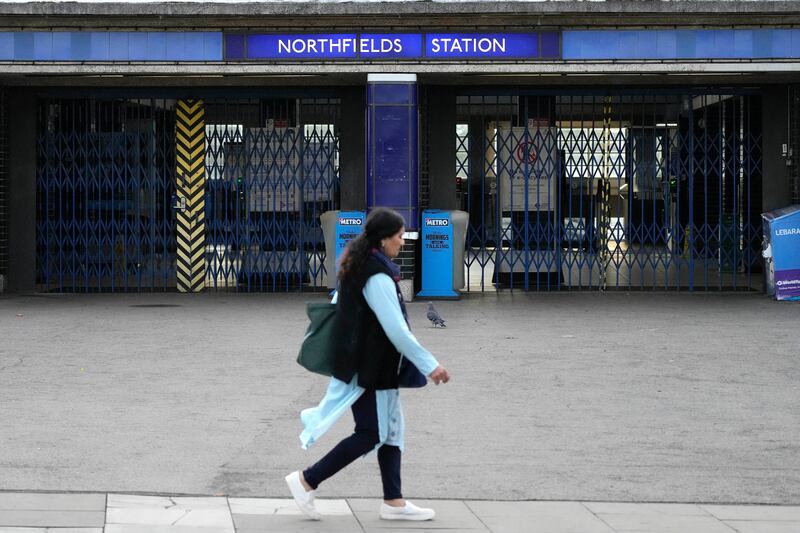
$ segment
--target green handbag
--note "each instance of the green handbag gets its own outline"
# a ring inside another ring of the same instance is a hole
[[[335,328],[336,304],[325,302],[308,302],[306,306],[306,312],[310,321],[301,345],[297,361],[302,366],[312,372],[330,377],[333,371],[335,359]]]

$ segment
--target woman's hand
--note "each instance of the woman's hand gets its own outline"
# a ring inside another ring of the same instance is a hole
[[[432,372],[429,376],[433,382],[437,385],[441,382],[442,383],[447,383],[450,378],[448,373],[445,368],[440,365]]]

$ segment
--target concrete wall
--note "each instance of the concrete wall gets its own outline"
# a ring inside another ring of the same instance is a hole
[[[8,94],[9,98],[9,127],[13,129],[13,134],[9,138],[9,191],[10,195],[9,210],[9,273],[8,286],[11,291],[22,292],[32,292],[35,288],[36,254],[36,98],[29,90],[10,90]]]
[[[428,140],[430,157],[429,164],[430,186],[430,207],[436,209],[457,209],[455,171],[456,173],[456,103],[455,90],[450,87],[430,87],[428,91],[428,103],[427,107],[430,137]]]
[[[765,86],[763,93],[763,107],[762,111],[763,123],[762,156],[763,190],[762,211],[767,211],[791,205],[791,184],[789,168],[786,159],[782,154],[782,145],[789,143],[788,127],[789,109],[789,100],[788,87],[784,85]]]
[[[366,130],[365,118],[366,114],[366,90],[365,86],[342,89],[342,94],[340,140],[340,160],[341,210],[365,210],[366,202],[365,134]]]

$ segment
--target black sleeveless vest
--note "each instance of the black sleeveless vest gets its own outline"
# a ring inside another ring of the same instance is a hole
[[[370,277],[380,273],[385,273],[391,277],[391,272],[377,260],[370,256],[360,273],[341,283],[338,290],[337,311],[336,315],[338,336],[337,350],[333,376],[342,381],[349,383],[355,374],[358,373],[358,385],[367,389],[392,389],[405,386],[419,387],[426,383],[426,379],[410,362],[403,358],[403,376],[399,376],[401,357],[385,333],[376,316],[363,296],[363,289]]]

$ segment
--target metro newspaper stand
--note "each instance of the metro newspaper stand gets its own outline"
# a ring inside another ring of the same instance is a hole
[[[335,210],[323,213],[320,218],[325,240],[327,253],[325,261],[325,268],[328,288],[336,288],[338,266],[341,255],[349,242],[354,239],[362,232],[366,217],[366,211],[341,211]]]
[[[454,289],[454,269],[463,267],[463,257],[454,257],[457,251],[454,239],[454,229],[453,212],[440,210],[424,210],[422,216],[422,290],[417,294],[418,298],[457,299],[460,295]],[[457,265],[453,264],[455,260],[459,261]]]

